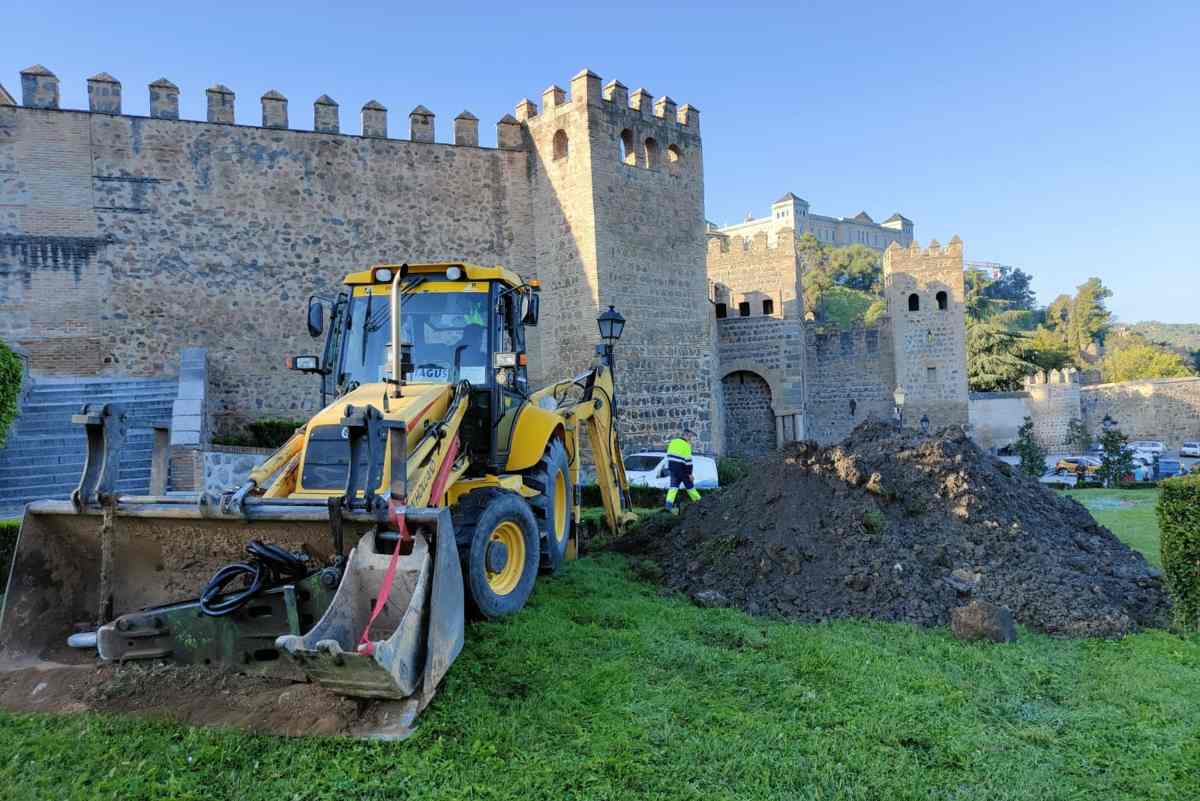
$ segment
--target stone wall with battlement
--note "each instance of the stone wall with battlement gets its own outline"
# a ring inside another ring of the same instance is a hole
[[[1162,440],[1170,449],[1177,449],[1183,441],[1200,441],[1200,378],[1176,378],[1080,386],[1080,399],[1082,416],[1090,431],[1099,433],[1105,415],[1117,421],[1118,427],[1132,440]]]
[[[1024,390],[1027,397],[1027,412],[1034,424],[1034,436],[1042,447],[1054,453],[1070,450],[1071,446],[1067,434],[1070,420],[1080,418],[1080,387],[1077,371],[1071,368],[1041,372],[1024,379]]]
[[[848,330],[809,324],[805,337],[808,393],[809,438],[824,444],[840,441],[865,420],[891,420],[893,404],[892,395],[895,383],[891,321],[886,317],[869,327],[858,326]],[[909,420],[910,425],[916,421],[915,417]]]
[[[283,356],[317,349],[302,331],[308,295],[334,291],[344,274],[372,263],[444,259],[503,264],[544,282],[543,321],[531,345],[534,383],[568,375],[592,362],[599,306],[614,302],[629,321],[617,355],[630,444],[655,444],[681,424],[709,434],[713,430],[712,327],[704,297],[702,158],[696,109],[640,91],[630,98],[619,84],[602,91],[599,78],[585,71],[572,80],[570,96],[552,87],[540,113],[528,102],[496,124],[496,147],[480,147],[478,118],[464,111],[453,121],[454,145],[435,142],[435,115],[422,105],[410,112],[404,138],[397,138],[387,110],[373,100],[362,106],[356,135],[324,94],[312,104],[312,131],[290,128],[300,116],[273,90],[257,100],[261,126],[235,124],[245,116],[232,89],[219,84],[207,89],[207,120],[179,120],[179,87],[164,79],[149,85],[150,117],[123,115],[121,82],[103,72],[89,80],[89,111],[59,109],[58,79],[42,66],[23,71],[21,106],[0,91],[0,335],[29,350],[39,371],[61,370],[64,350],[79,354],[69,371],[141,375],[171,373],[183,345],[207,346],[212,384],[210,412],[219,429],[239,417],[302,416],[320,402],[316,378],[284,371]],[[632,164],[621,161],[622,131],[639,143]]]

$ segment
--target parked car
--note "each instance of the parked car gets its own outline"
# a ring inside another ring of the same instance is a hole
[[[1200,457],[1200,441],[1186,441],[1182,443],[1180,450],[1180,456],[1187,457]]]
[[[671,486],[667,466],[667,456],[665,451],[648,451],[631,454],[625,458],[625,469],[629,484],[667,489]],[[719,485],[716,461],[712,457],[693,455],[693,481],[696,488],[701,489],[717,488]]]
[[[1054,472],[1058,475],[1077,475],[1079,466],[1082,464],[1088,476],[1093,476],[1097,474],[1101,465],[1101,460],[1090,456],[1067,456],[1059,459],[1055,465]]]
[[[1176,459],[1164,459],[1160,458],[1158,462],[1158,478],[1168,478],[1181,475],[1186,475],[1188,471],[1184,465]]]
[[[1163,454],[1166,449],[1165,444],[1160,441],[1133,441],[1128,443],[1128,447],[1135,452],[1142,452],[1150,454]]]

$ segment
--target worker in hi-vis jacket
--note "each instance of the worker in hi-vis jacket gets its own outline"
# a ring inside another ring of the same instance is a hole
[[[701,495],[694,489],[693,480],[692,448],[690,440],[695,436],[694,432],[685,429],[680,437],[672,439],[668,445],[667,450],[668,468],[670,480],[670,486],[666,495],[666,508],[674,514],[678,513],[674,503],[680,486],[685,488],[691,501],[698,501]]]

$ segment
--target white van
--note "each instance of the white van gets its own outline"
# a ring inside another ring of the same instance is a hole
[[[1162,455],[1166,449],[1164,443],[1160,441],[1134,441],[1128,443],[1127,447],[1137,453],[1155,454]]]
[[[648,451],[635,453],[626,457],[624,461],[627,478],[631,485],[652,487],[666,489],[671,486],[667,466],[667,455],[665,451]],[[719,487],[716,461],[710,457],[693,455],[693,482],[696,489],[710,489]]]

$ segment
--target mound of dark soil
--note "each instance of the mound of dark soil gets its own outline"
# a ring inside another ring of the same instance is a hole
[[[615,549],[649,557],[662,567],[665,584],[705,603],[727,602],[750,612],[811,620],[841,617],[868,617],[930,626],[947,624],[952,610],[976,598],[1009,608],[1020,623],[1040,631],[1067,636],[1118,636],[1142,626],[1165,626],[1169,604],[1156,569],[1096,522],[1080,503],[1059,495],[979,450],[959,429],[949,429],[932,437],[868,422],[839,445],[827,448],[800,442],[755,462],[749,477],[684,509],[679,518],[655,517],[636,534],[617,542]]]

